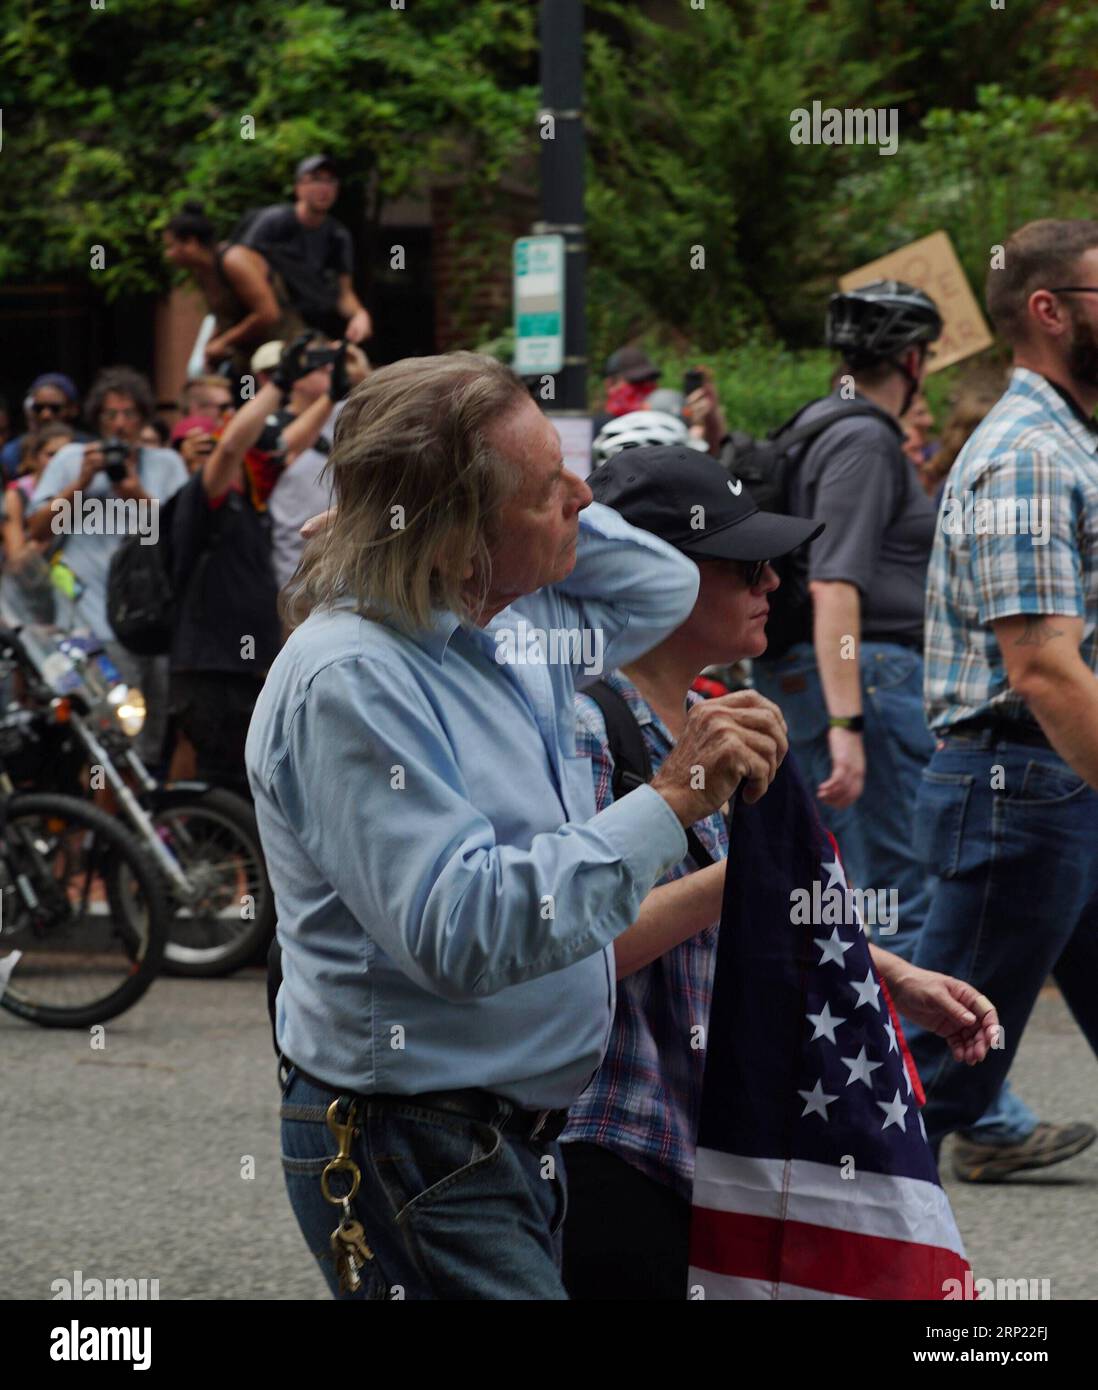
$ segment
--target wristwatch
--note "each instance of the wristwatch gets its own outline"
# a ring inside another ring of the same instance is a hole
[[[846,729],[852,732],[862,733],[864,729],[864,718],[862,714],[850,716],[829,716],[828,722],[829,727]]]

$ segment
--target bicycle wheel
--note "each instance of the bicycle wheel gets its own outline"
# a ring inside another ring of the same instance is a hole
[[[254,814],[247,802],[233,793],[215,788],[201,793],[166,790],[153,799],[152,816],[155,826],[187,875],[191,895],[185,898],[169,881],[166,885],[169,903],[168,937],[164,963],[166,973],[194,977],[226,976],[266,950],[275,928],[275,908]]]
[[[42,1026],[82,1028],[115,1017],[143,995],[160,969],[166,938],[167,911],[157,867],[128,830],[101,810],[75,798],[50,793],[13,796],[6,804],[3,848],[0,852],[0,982],[6,981],[0,1001],[10,1012]]]

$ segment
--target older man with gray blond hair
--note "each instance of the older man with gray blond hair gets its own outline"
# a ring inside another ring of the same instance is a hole
[[[780,712],[760,697],[746,693],[692,708],[677,746],[652,783],[596,815],[589,762],[576,754],[573,701],[576,667],[559,658],[589,651],[582,634],[597,633],[608,666],[634,660],[682,622],[698,595],[694,562],[593,501],[587,485],[563,466],[559,437],[511,370],[485,357],[459,353],[399,362],[376,372],[352,393],[337,424],[330,464],[336,510],[331,525],[312,541],[287,596],[287,617],[298,624],[272,668],[250,728],[246,760],[278,906],[284,978],[277,1002],[277,1037],[283,1060],[283,1150],[290,1202],[334,1295],[349,1298],[565,1298],[559,1270],[565,1172],[556,1135],[604,1055],[614,1004],[614,942],[629,930],[655,881],[686,852],[685,828],[723,804],[740,782],[747,801],[764,794],[787,748]],[[523,660],[510,657],[518,633],[547,634],[523,646]]]

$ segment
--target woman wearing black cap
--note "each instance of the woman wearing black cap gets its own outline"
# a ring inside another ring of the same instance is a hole
[[[693,825],[692,852],[648,894],[635,924],[614,943],[619,991],[606,1058],[589,1087],[572,1108],[565,1132],[569,1209],[564,1230],[563,1282],[573,1299],[679,1299],[686,1298],[691,1189],[705,1050],[694,1045],[698,1027],[707,1028],[728,845],[727,824],[719,813]],[[625,705],[639,727],[653,773],[669,757],[696,696],[690,686],[704,667],[758,657],[765,650],[769,595],[780,582],[769,562],[814,538],[822,528],[811,520],[761,512],[743,485],[706,454],[675,446],[623,450],[588,479],[596,500],[616,508],[631,524],[653,532],[696,561],[701,575],[698,599],[688,619],[663,642],[631,665],[604,678],[611,694],[577,695],[577,754],[590,756],[599,811],[614,800],[615,767],[603,708]],[[919,970],[872,946],[874,960],[902,1014],[945,1036],[957,1036],[975,991],[945,976]],[[723,697],[746,711],[762,699],[753,691]]]

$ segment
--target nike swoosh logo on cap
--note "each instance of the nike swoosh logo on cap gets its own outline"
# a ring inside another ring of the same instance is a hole
[[[734,483],[731,479],[727,480],[727,485],[730,491],[734,495],[739,496],[742,491],[742,480],[736,480]]]

